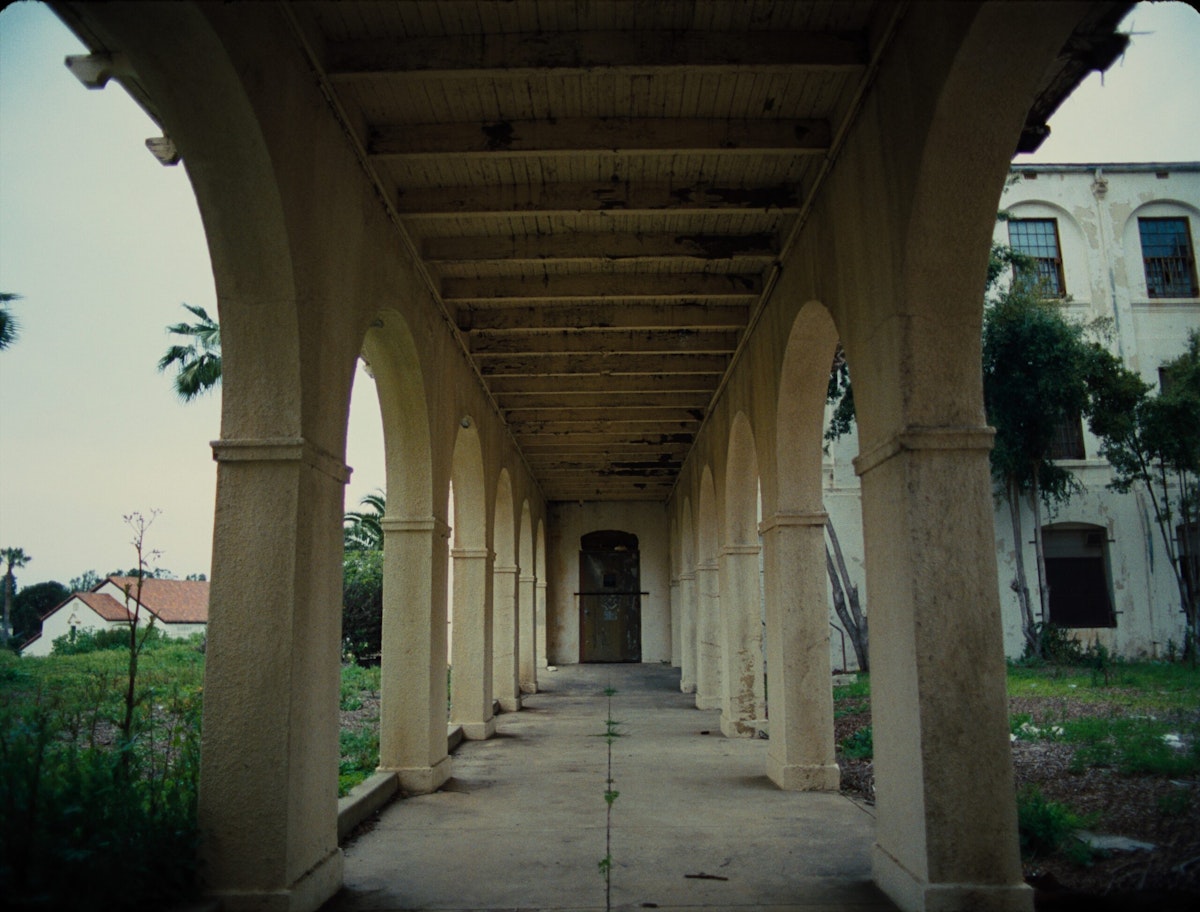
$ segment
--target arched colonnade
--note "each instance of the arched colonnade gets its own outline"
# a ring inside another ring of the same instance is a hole
[[[120,51],[184,158],[209,240],[224,343],[224,392],[215,519],[200,808],[207,882],[229,909],[315,909],[340,886],[342,861],[336,838],[338,617],[346,428],[355,361],[363,355],[374,371],[385,431],[387,490],[381,763],[414,792],[434,790],[446,779],[447,615],[453,611],[453,719],[471,739],[494,732],[493,704],[516,711],[547,657],[547,504],[461,344],[417,254],[394,226],[297,45],[273,5],[62,5],[66,17],[91,46]],[[990,433],[984,421],[979,370],[980,296],[996,201],[1037,83],[1087,9],[1087,4],[970,4],[909,7],[866,95],[847,100],[861,109],[822,172],[823,187],[794,233],[669,498],[673,657],[698,707],[720,709],[726,735],[750,735],[765,723],[764,664],[770,681],[768,775],[783,789],[835,789],[820,472],[822,415],[829,364],[839,339],[854,370],[871,626],[878,810],[875,879],[904,909],[1030,909],[1017,851],[988,477]]]

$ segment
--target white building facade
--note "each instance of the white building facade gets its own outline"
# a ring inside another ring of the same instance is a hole
[[[1194,241],[1200,231],[1200,162],[1185,163],[1029,165],[1017,166],[998,206],[1010,217],[997,223],[994,239],[1033,256],[1049,286],[1063,296],[1068,317],[1086,323],[1102,317],[1112,322],[1111,349],[1157,389],[1160,365],[1182,354],[1190,331],[1200,327],[1200,301]],[[1051,514],[1043,513],[1048,578],[1051,590],[1051,621],[1069,629],[1076,639],[1127,657],[1165,657],[1183,647],[1184,622],[1178,592],[1150,501],[1143,489],[1120,495],[1106,488],[1113,474],[1084,422],[1077,435],[1064,434],[1062,463],[1073,471],[1084,490]],[[865,586],[859,486],[853,465],[859,444],[853,432],[832,445],[824,462],[824,500],[869,614],[870,595]],[[1024,644],[1016,589],[1016,548],[1021,546],[1035,610],[1038,598],[1032,512],[1022,504],[1023,543],[1015,544],[1007,500],[996,500],[995,536],[1006,655],[1019,658]],[[842,638],[835,632],[831,642],[833,667],[843,666]],[[846,665],[854,665],[854,651],[846,646]]]

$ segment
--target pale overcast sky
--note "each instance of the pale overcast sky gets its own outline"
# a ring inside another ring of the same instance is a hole
[[[23,326],[18,343],[0,354],[0,547],[22,547],[34,559],[18,578],[22,586],[50,578],[65,582],[91,568],[101,573],[134,563],[123,513],[161,511],[148,543],[163,552],[158,564],[180,575],[209,571],[215,477],[209,442],[219,435],[219,402],[215,396],[184,406],[174,398],[168,376],[156,373],[154,364],[171,341],[163,327],[188,317],[180,302],[203,306],[216,316],[215,295],[203,232],[184,167],[161,167],[143,146],[155,127],[115,83],[101,91],[87,91],[64,69],[63,58],[85,50],[44,6],[25,1],[0,10],[0,290],[24,295],[14,308]],[[1183,3],[1139,4],[1123,26],[1138,33],[1129,52],[1103,78],[1092,74],[1052,121],[1052,135],[1035,156],[1021,156],[1020,162],[1200,161],[1200,14]],[[346,499],[348,508],[383,482],[382,438],[373,386],[360,370],[352,408],[348,462],[356,469]]]

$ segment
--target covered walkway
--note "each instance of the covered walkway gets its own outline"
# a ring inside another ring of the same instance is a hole
[[[613,752],[614,783],[612,909],[750,909],[875,912],[894,908],[871,883],[870,847],[875,833],[873,816],[845,798],[829,793],[779,791],[764,775],[767,741],[720,737],[719,710],[697,710],[688,694],[679,693],[679,670],[660,665],[580,665],[543,673],[540,694],[528,697],[521,713],[500,715],[496,738],[465,742],[454,756],[454,776],[442,791],[393,803],[374,826],[345,846],[345,887],[325,908],[325,912],[431,909],[604,909],[605,894],[598,863],[605,853],[605,687],[613,687],[612,717],[620,722]]]

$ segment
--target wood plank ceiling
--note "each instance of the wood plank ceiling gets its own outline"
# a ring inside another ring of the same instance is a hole
[[[397,2],[301,3],[287,8],[296,33],[394,217],[424,264],[429,280],[548,500],[664,500],[756,311],[769,293],[778,262],[871,73],[870,64],[903,7],[892,3],[699,0],[482,0],[401,0]]]

